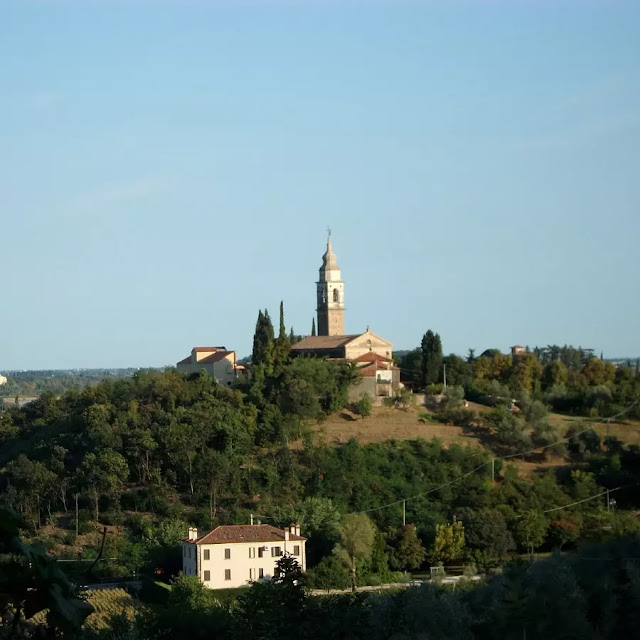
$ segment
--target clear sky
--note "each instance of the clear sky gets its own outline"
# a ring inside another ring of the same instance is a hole
[[[248,355],[258,309],[267,307],[277,323],[278,303],[284,299],[287,325],[308,334],[315,307],[315,286],[329,224],[346,287],[346,331],[352,334],[369,326],[400,349],[416,347],[427,328],[440,332],[445,352],[553,343],[583,345],[612,356],[640,354],[640,4],[637,0],[441,0],[228,0],[0,0],[0,369],[141,366],[160,366],[185,357],[194,345],[222,344]]]

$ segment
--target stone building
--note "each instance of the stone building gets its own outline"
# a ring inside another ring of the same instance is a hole
[[[205,371],[219,383],[229,386],[234,382],[236,378],[244,372],[244,367],[237,364],[235,351],[228,351],[223,347],[194,347],[188,357],[175,364],[178,371],[186,374],[197,373],[201,370]]]
[[[319,279],[316,285],[317,295],[318,336],[344,336],[344,283],[341,278],[341,272],[337,264],[336,256],[332,249],[330,235],[327,242],[327,249],[323,257],[323,263],[319,270]]]
[[[292,356],[320,357],[343,360],[354,363],[362,374],[362,382],[352,391],[352,395],[359,395],[364,391],[374,398],[393,395],[400,386],[399,369],[392,364],[392,343],[371,331],[368,327],[364,333],[345,334],[345,286],[329,236],[317,284],[317,317],[318,335],[305,337],[291,347]]]

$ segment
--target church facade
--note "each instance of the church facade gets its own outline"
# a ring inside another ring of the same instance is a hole
[[[329,236],[316,287],[317,299],[317,319],[318,335],[306,337],[291,347],[292,356],[303,356],[322,357],[352,362],[362,374],[362,381],[353,392],[354,396],[365,392],[375,399],[394,395],[400,385],[398,368],[393,365],[392,356],[392,343],[371,331],[368,326],[365,333],[345,334],[345,286]]]

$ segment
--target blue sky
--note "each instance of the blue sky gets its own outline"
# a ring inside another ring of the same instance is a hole
[[[640,39],[640,1],[461,1],[379,0],[321,1],[1,0],[0,11],[0,271],[4,288],[0,316],[0,369],[164,365],[185,357],[193,345],[222,344],[248,355],[258,309],[268,307],[273,315],[284,298],[287,325],[308,334],[315,307],[315,284],[329,224],[346,285],[346,331],[373,330],[392,341],[397,349],[414,347],[429,327],[441,333],[445,351],[556,343],[589,346],[610,356],[640,354]]]

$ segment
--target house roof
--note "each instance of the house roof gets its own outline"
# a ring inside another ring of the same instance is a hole
[[[294,344],[291,348],[292,350],[335,349],[339,348],[347,344],[356,338],[360,337],[361,334],[354,334],[350,335],[318,336],[309,336]]]
[[[226,350],[227,349],[223,346],[216,346],[212,347],[194,347],[192,351],[199,352],[210,352],[222,350]]]
[[[226,358],[229,354],[233,354],[234,351],[218,351],[209,356],[206,357],[198,361],[198,364],[203,364],[214,363]]]
[[[377,372],[377,368],[374,363],[369,365],[364,367],[363,367],[358,370],[364,378],[365,377],[375,377]]]
[[[184,364],[190,364],[191,362],[191,356],[189,356],[185,358],[177,363],[177,365]]]
[[[381,355],[374,352],[367,352],[353,359],[354,362],[375,362],[373,361],[382,362],[392,362],[391,359]]]
[[[185,542],[190,542],[194,544],[222,544],[252,542],[284,542],[285,538],[285,533],[283,529],[279,529],[267,524],[259,525],[227,525],[219,526],[193,542],[186,538],[182,540]],[[289,539],[295,541],[303,541],[307,539],[303,537],[291,534]]]

